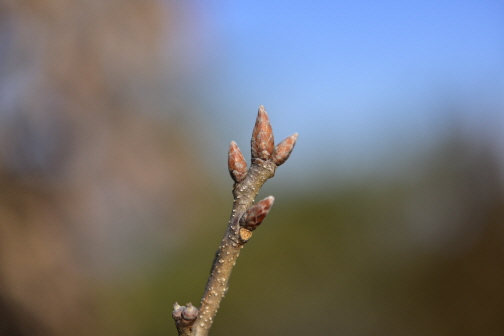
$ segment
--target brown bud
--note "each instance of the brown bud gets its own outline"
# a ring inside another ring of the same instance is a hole
[[[271,158],[272,161],[278,166],[279,166],[285,162],[289,157],[296,143],[298,137],[298,133],[294,133],[294,134],[288,137],[281,142],[276,146]]]
[[[259,108],[258,114],[252,136],[251,142],[252,160],[259,158],[265,160],[269,158],[273,152],[274,148],[274,137],[271,125],[269,121],[269,116],[262,105]]]
[[[270,210],[272,205],[274,201],[274,196],[269,196],[256,204],[250,207],[245,213],[240,220],[240,225],[246,229],[252,231],[256,229],[262,222]]]
[[[245,179],[247,172],[247,165],[243,156],[239,148],[236,143],[232,141],[229,148],[228,157],[228,168],[231,176],[234,181],[238,183],[243,181]]]

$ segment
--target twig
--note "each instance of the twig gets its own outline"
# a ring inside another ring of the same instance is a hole
[[[268,116],[263,106],[260,106],[251,141],[252,163],[247,172],[247,166],[242,154],[235,142],[231,142],[228,158],[228,166],[230,174],[235,182],[233,188],[233,206],[230,221],[217,253],[200,307],[196,312],[197,318],[189,319],[183,314],[187,311],[191,312],[190,317],[193,317],[195,308],[190,304],[183,308],[176,303],[173,315],[180,335],[189,336],[207,336],[222,299],[227,291],[229,278],[241,250],[251,237],[253,232],[261,223],[268,213],[275,199],[270,196],[252,206],[255,197],[266,180],[274,176],[276,168],[286,161],[294,148],[298,136],[297,132],[288,137],[275,147],[273,133]]]

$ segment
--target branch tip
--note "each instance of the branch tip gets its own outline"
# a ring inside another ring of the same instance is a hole
[[[175,303],[173,315],[180,336],[207,336],[222,299],[227,290],[229,278],[241,250],[244,245],[251,237],[254,231],[263,221],[269,212],[274,202],[274,197],[270,196],[252,205],[262,185],[270,178],[274,176],[275,169],[286,161],[294,148],[298,135],[294,134],[284,140],[275,147],[273,130],[266,109],[261,105],[258,110],[256,121],[252,132],[251,147],[252,161],[249,169],[238,146],[233,140],[230,144],[228,155],[228,170],[235,183],[232,191],[234,196],[232,214],[225,234],[215,258],[200,306],[199,311],[189,303],[183,307]]]
[[[273,152],[274,148],[274,137],[271,125],[269,119],[269,117],[262,104],[259,109],[255,125],[253,131],[251,142],[252,160],[259,159],[267,160]]]

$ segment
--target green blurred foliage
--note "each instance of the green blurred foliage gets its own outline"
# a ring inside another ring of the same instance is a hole
[[[398,180],[381,182],[379,176],[363,178],[359,183],[332,186],[330,182],[321,190],[292,192],[279,190],[273,210],[242,252],[230,281],[230,289],[222,304],[211,333],[215,335],[294,335],[317,334],[355,335],[499,335],[503,333],[504,298],[500,288],[504,280],[503,257],[503,241],[504,197],[496,158],[484,147],[475,147],[464,138],[454,136],[423,158],[421,168]],[[139,325],[131,335],[156,335],[170,333],[170,303],[179,300],[198,302],[202,294],[213,256],[225,227],[226,219],[220,209],[230,205],[230,196],[222,195],[214,205],[221,208],[205,213],[204,217],[214,224],[206,226],[203,220],[173,258],[162,260],[143,281],[130,283],[130,287],[119,290],[111,301]],[[421,238],[415,226],[429,227],[434,231]],[[118,298],[127,294],[128,303],[119,303]],[[431,198],[442,206],[430,203]]]

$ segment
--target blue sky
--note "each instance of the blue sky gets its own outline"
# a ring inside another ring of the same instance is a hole
[[[258,105],[263,104],[270,115],[278,142],[295,131],[301,133],[293,160],[298,161],[298,172],[307,168],[301,159],[317,160],[342,171],[353,171],[358,167],[372,164],[394,151],[407,151],[436,140],[453,120],[453,113],[476,133],[488,133],[489,124],[496,132],[504,130],[494,125],[504,122],[504,3],[500,1],[438,1],[415,2],[393,1],[248,1],[194,1],[187,4],[199,33],[195,48],[200,56],[195,62],[189,85],[196,87],[196,108],[205,112],[204,121],[215,127],[219,144],[235,140],[246,149]],[[328,155],[320,157],[322,147]]]

